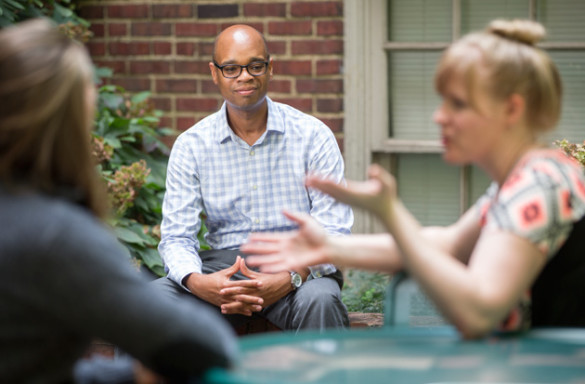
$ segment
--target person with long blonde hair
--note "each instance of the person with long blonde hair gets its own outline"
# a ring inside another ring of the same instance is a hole
[[[95,113],[96,93],[91,62],[84,47],[62,34],[55,25],[45,19],[34,19],[0,30],[0,222],[2,226],[0,233],[0,383],[36,382],[59,383],[89,379],[74,373],[74,367],[94,339],[106,340],[134,357],[149,369],[164,377],[179,380],[196,377],[212,366],[229,367],[237,352],[232,330],[219,315],[195,303],[167,300],[132,268],[126,251],[100,219],[107,215],[106,198],[90,150],[90,134]]]
[[[541,133],[554,129],[561,115],[561,80],[555,65],[547,54],[535,45],[546,35],[543,25],[527,20],[494,20],[486,30],[464,36],[446,49],[436,71],[435,86],[443,100],[432,116],[440,128],[445,161],[455,165],[476,164],[494,181],[484,195],[455,224],[445,227],[422,227],[401,202],[394,178],[378,165],[369,168],[369,180],[342,186],[314,175],[307,178],[306,184],[351,205],[370,211],[382,221],[388,233],[379,235],[358,235],[336,238],[328,237],[317,224],[305,215],[287,212],[287,216],[300,226],[297,232],[286,234],[254,234],[241,251],[257,255],[248,257],[248,263],[268,272],[298,268],[307,265],[325,262],[343,266],[385,271],[391,273],[404,269],[416,280],[446,318],[467,338],[480,337],[495,329],[513,330],[549,326],[585,326],[585,243],[581,240],[585,233],[585,175],[579,164],[558,150],[544,148],[538,140]]]

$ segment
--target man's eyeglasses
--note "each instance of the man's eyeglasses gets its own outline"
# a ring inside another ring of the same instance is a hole
[[[224,65],[218,65],[214,60],[214,65],[220,70],[225,78],[235,78],[239,77],[244,67],[251,76],[260,76],[266,73],[269,61],[256,61],[252,62],[247,65],[228,64]]]

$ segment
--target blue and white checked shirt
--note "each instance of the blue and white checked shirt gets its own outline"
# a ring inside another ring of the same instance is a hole
[[[267,96],[268,109],[267,130],[254,145],[250,146],[235,134],[228,125],[225,102],[219,111],[207,117],[180,135],[173,146],[168,165],[165,195],[163,205],[162,238],[159,249],[170,278],[181,286],[184,277],[193,272],[201,273],[201,260],[198,254],[199,246],[197,235],[201,226],[199,216],[202,210],[207,214],[206,224],[208,229],[206,240],[213,249],[236,249],[245,242],[250,232],[294,230],[296,226],[282,215],[282,209],[310,213],[330,234],[348,235],[354,219],[351,208],[314,189],[308,189],[303,185],[306,173],[316,173],[343,183],[344,163],[334,136],[328,127],[320,121],[289,106],[271,101]]]

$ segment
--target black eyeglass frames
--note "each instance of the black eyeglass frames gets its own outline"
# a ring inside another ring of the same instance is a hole
[[[269,60],[266,61],[254,61],[246,65],[229,64],[223,65],[219,65],[214,60],[214,65],[220,70],[225,78],[235,78],[239,77],[244,67],[251,76],[260,76],[265,74],[268,68]]]

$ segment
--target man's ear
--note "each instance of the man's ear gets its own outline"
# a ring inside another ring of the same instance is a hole
[[[216,68],[214,63],[213,62],[209,62],[209,66],[213,81],[216,86],[218,83],[218,78],[217,78],[219,70]]]
[[[269,76],[269,80],[272,80],[273,76],[273,61],[272,57],[270,57],[268,67]]]
[[[524,118],[526,107],[526,102],[524,97],[520,94],[514,93],[508,98],[507,107],[506,114],[507,112],[507,120],[508,124],[513,125],[517,123]]]

